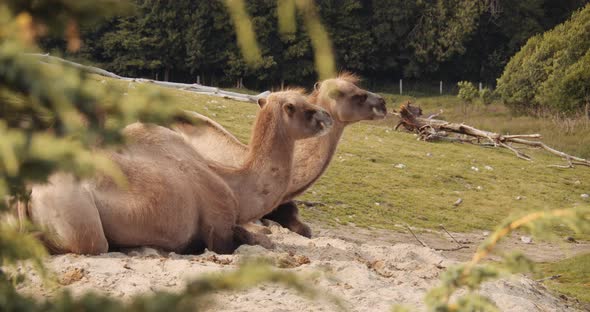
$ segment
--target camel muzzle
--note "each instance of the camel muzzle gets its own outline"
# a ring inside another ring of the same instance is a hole
[[[371,101],[370,105],[372,106],[372,110],[373,114],[374,114],[373,119],[383,119],[385,118],[387,114],[387,110],[385,100],[380,96],[376,94],[372,93],[370,93],[371,96],[370,101]]]

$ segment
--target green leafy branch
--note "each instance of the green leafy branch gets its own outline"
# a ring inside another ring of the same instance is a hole
[[[516,219],[512,219],[505,222],[480,246],[469,262],[451,267],[441,276],[441,285],[430,290],[426,297],[426,302],[431,311],[499,311],[494,303],[489,299],[473,292],[484,282],[497,278],[503,274],[509,274],[521,272],[530,272],[533,268],[533,263],[522,254],[516,253],[505,256],[504,261],[497,265],[480,265],[481,261],[487,257],[494,249],[500,240],[519,228],[526,227],[533,234],[537,236],[547,235],[547,228],[558,221],[566,225],[578,233],[590,231],[590,208],[576,208],[534,212]],[[470,291],[466,294],[451,302],[451,297],[458,290],[465,287]]]

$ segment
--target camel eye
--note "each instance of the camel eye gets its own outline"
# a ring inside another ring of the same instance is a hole
[[[295,113],[296,108],[294,107],[296,106],[291,103],[288,103],[284,105],[283,108],[288,115],[291,116]]]
[[[354,102],[360,105],[364,104],[367,99],[368,95],[365,93],[363,94],[358,94],[353,96],[353,102]]]

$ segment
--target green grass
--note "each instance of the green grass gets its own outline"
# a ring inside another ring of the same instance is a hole
[[[544,284],[551,289],[563,294],[574,297],[586,303],[590,303],[590,253],[588,253],[552,263],[544,263],[537,266],[539,270],[538,278],[543,278],[558,275],[562,275],[558,279],[545,281]]]
[[[520,160],[507,150],[452,143],[430,143],[418,141],[413,134],[392,130],[397,120],[392,117],[383,121],[355,123],[347,128],[330,166],[322,178],[300,198],[306,200],[323,202],[323,206],[302,209],[303,218],[334,225],[353,223],[359,226],[389,229],[400,229],[395,225],[404,224],[422,228],[437,228],[441,224],[451,231],[491,230],[505,218],[512,214],[542,209],[568,208],[580,205],[588,205],[589,201],[579,197],[583,193],[590,193],[590,168],[562,169],[550,168],[546,165],[564,163],[559,158],[537,150],[526,151],[536,160],[532,162]],[[162,88],[162,91],[170,95],[175,103],[213,118],[244,142],[248,142],[251,128],[258,108],[257,104],[240,102],[183,91]],[[477,121],[473,125],[492,130],[504,127],[517,127],[518,123],[501,112],[484,112],[483,108],[466,118],[465,122]],[[463,121],[451,106],[459,103],[451,97],[416,99],[428,111],[435,111],[442,107],[448,120]],[[390,108],[397,107],[402,99],[386,95]],[[519,129],[511,133],[529,133],[537,130]],[[456,208],[452,204],[460,197],[464,202]],[[557,233],[571,235],[567,230],[557,227]],[[396,164],[405,164],[405,169],[395,168]],[[123,82],[109,80],[108,83],[127,84]],[[587,138],[579,136],[580,142],[586,142]],[[529,124],[546,122],[530,120]],[[494,121],[486,122],[486,115]],[[571,150],[577,148],[572,142]]]

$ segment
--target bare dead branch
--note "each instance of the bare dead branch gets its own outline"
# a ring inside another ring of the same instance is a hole
[[[424,247],[431,248],[428,246],[418,238],[408,225],[405,225],[408,230],[419,243]]]
[[[397,116],[401,119],[395,129],[402,125],[409,131],[417,133],[420,140],[428,141],[443,140],[455,142],[468,142],[472,143],[475,139],[479,145],[486,146],[501,147],[512,151],[518,158],[529,161],[533,161],[531,157],[518,150],[524,148],[536,148],[543,149],[566,160],[569,165],[552,165],[549,167],[564,168],[574,168],[575,165],[590,166],[590,161],[586,159],[570,155],[550,147],[540,141],[530,140],[543,138],[540,134],[522,134],[504,135],[475,128],[471,126],[461,123],[454,123],[432,118],[425,118],[421,117],[423,111],[418,107],[412,106],[410,101],[401,105],[399,113],[395,112],[391,114]],[[467,139],[450,137],[448,133],[453,133],[474,138],[471,141]],[[481,138],[490,143],[480,143]],[[522,145],[522,148],[511,145],[516,144]]]
[[[560,274],[556,274],[558,275],[554,275],[547,277],[535,280],[537,281],[535,282],[542,282],[548,280],[554,280],[559,278],[563,275]]]

